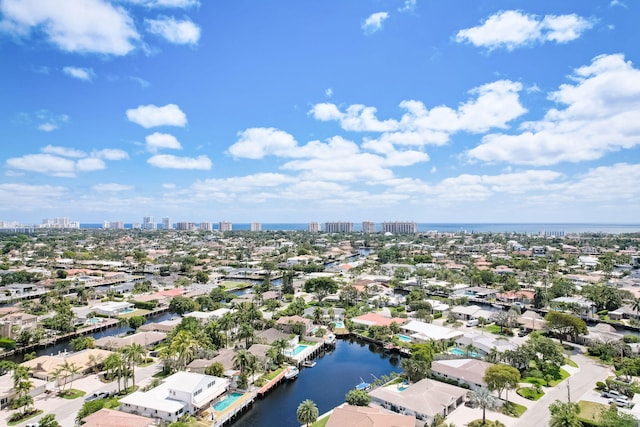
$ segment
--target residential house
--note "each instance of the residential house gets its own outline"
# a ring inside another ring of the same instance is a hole
[[[209,407],[214,400],[227,391],[230,384],[228,379],[190,372],[178,372],[168,377],[160,385],[146,392],[138,391],[120,399],[120,409],[125,412],[133,413],[170,422],[176,422],[183,414],[198,415]]]
[[[102,361],[104,361],[113,352],[100,349],[86,349],[78,352],[68,353],[60,353],[56,355],[44,355],[22,363],[20,365],[30,368],[33,377],[47,381],[53,380],[55,376],[54,373],[58,368],[66,363],[79,368],[79,372],[73,378],[80,378]],[[59,378],[59,382],[64,381],[64,378]]]
[[[155,421],[151,418],[141,416],[111,409],[104,408],[82,419],[82,427],[152,427],[157,425]]]
[[[525,304],[528,304],[532,302],[535,294],[533,291],[520,290],[518,291],[511,291],[499,293],[496,296],[496,300],[512,304],[517,302]]]
[[[398,414],[384,409],[381,407],[364,407],[347,405],[343,405],[334,409],[329,416],[326,427],[343,427],[347,426],[370,427],[415,427],[415,418],[411,416]]]
[[[396,384],[389,386],[381,387],[369,392],[372,399],[372,403],[397,413],[416,417],[416,426],[431,425],[437,415],[446,416],[460,405],[464,404],[468,391],[466,389],[430,379],[423,379],[402,389]]]
[[[4,336],[13,339],[19,336],[23,330],[34,330],[37,326],[37,316],[22,312],[15,313],[12,313],[0,318],[0,336]]]
[[[138,344],[145,348],[149,348],[165,340],[167,336],[167,334],[163,332],[149,331],[145,331],[125,336],[124,337],[112,336],[102,337],[95,341],[95,345],[97,348],[101,348],[109,350],[115,350],[134,344]]]
[[[481,287],[467,287],[455,292],[454,297],[463,297],[474,298],[484,300],[489,300],[493,298],[499,291],[496,289]]]
[[[637,311],[631,308],[631,305],[627,304],[622,306],[615,310],[608,312],[608,315],[611,320],[618,320],[634,318],[638,318],[640,315]]]
[[[499,353],[502,353],[508,350],[513,350],[518,346],[506,339],[497,339],[493,336],[480,334],[473,332],[469,332],[458,338],[455,341],[456,346],[461,350],[465,352],[469,349],[473,349],[473,352],[481,356],[488,354],[494,349]]]
[[[98,314],[106,316],[116,316],[130,312],[134,310],[134,304],[124,301],[120,302],[116,301],[110,301],[95,305],[92,307],[92,311],[94,311]]]
[[[312,335],[313,325],[313,320],[309,319],[299,316],[284,316],[279,318],[276,322],[276,327],[285,333],[293,333],[295,324],[303,324],[303,335]]]
[[[378,326],[389,326],[393,323],[400,325],[405,323],[409,320],[404,318],[399,318],[387,317],[377,313],[366,313],[366,314],[352,318],[351,321],[354,323],[366,326],[367,327],[375,325]]]
[[[454,329],[420,321],[413,320],[408,323],[400,326],[400,329],[402,333],[408,336],[414,341],[419,342],[442,341],[446,342],[461,336],[463,333]]]
[[[544,329],[546,326],[546,322],[539,313],[531,310],[527,310],[520,316],[519,316],[517,320],[521,327],[528,330],[535,331]]]
[[[453,313],[456,318],[464,320],[478,319],[482,317],[487,320],[493,318],[497,313],[494,311],[484,309],[476,305],[471,305],[469,306],[457,306],[451,309],[450,312]]]
[[[0,408],[3,408],[9,405],[12,400],[16,397],[16,392],[13,383],[12,375],[8,374],[0,376]],[[30,391],[30,396],[35,397],[45,392],[47,382],[43,380],[35,378],[32,378],[33,387]]]
[[[482,387],[486,387],[487,385],[484,380],[485,370],[494,364],[476,359],[452,359],[450,360],[440,360],[432,362],[431,372],[435,377],[457,381],[459,385],[466,384],[472,390],[477,390]]]

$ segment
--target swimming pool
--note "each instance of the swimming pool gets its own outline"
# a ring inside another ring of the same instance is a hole
[[[233,403],[243,396],[243,394],[234,392],[229,394],[225,397],[225,398],[213,405],[212,406],[213,410],[220,412],[225,410],[226,409]]]
[[[131,308],[127,308],[123,310],[119,313],[121,314],[125,314],[130,313],[135,311],[135,309]]]
[[[86,324],[92,325],[95,324],[99,323],[102,320],[99,318],[90,318],[86,320]]]
[[[481,358],[481,355],[475,352],[467,352],[459,348],[455,347],[448,352],[451,354],[462,356],[467,356],[475,358]]]
[[[401,334],[396,334],[400,341],[409,343],[410,342],[412,341],[411,337]]]
[[[335,328],[343,328],[345,327],[343,322],[341,321],[335,321],[334,324]]]
[[[293,356],[297,356],[309,346],[301,344],[298,344],[293,350],[288,352],[288,354]]]

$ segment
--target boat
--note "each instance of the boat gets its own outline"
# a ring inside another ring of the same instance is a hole
[[[286,380],[290,380],[290,381],[294,380],[298,377],[299,371],[299,369],[295,366],[288,366],[287,370],[285,372],[284,376]]]
[[[366,382],[361,378],[361,382],[355,386],[355,389],[359,391],[365,391],[370,389],[371,388],[371,384]]]
[[[335,335],[332,332],[331,335],[330,333],[325,341],[325,344],[330,345],[335,345],[337,340]]]
[[[315,366],[317,362],[316,362],[312,360],[306,360],[302,362],[302,366],[309,368],[311,368]]]

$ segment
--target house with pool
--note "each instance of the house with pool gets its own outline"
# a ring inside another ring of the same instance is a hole
[[[454,329],[420,321],[414,320],[399,327],[403,337],[408,337],[412,339],[410,341],[420,343],[420,342],[441,341],[450,341],[462,336],[462,332]],[[400,339],[404,341],[404,340],[401,336]]]
[[[146,392],[137,391],[119,400],[120,410],[169,422],[175,422],[185,414],[198,415],[208,410],[214,401],[228,390],[230,383],[228,379],[202,374],[190,372],[178,372],[166,378],[162,384]]]
[[[432,362],[431,372],[434,377],[449,380],[457,381],[459,385],[466,384],[472,390],[477,390],[482,387],[486,387],[487,385],[484,380],[485,370],[494,364],[485,361],[474,359],[452,359],[450,360],[440,360]]]
[[[100,315],[109,316],[117,316],[123,314],[127,314],[135,311],[133,303],[128,302],[124,301],[120,302],[116,301],[110,301],[99,304],[93,305],[91,310]]]

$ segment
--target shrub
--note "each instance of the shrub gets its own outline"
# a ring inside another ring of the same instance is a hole
[[[134,307],[137,309],[141,309],[152,310],[156,308],[158,303],[158,302],[154,300],[155,301],[133,301]]]
[[[600,391],[605,390],[603,389],[607,388],[606,384],[603,382],[599,381],[597,382],[596,383],[596,389]]]
[[[15,341],[9,338],[4,337],[0,337],[0,347],[6,349],[11,350],[15,349],[16,345]]]
[[[434,319],[437,319],[442,318],[442,312],[436,312],[433,316]]]

